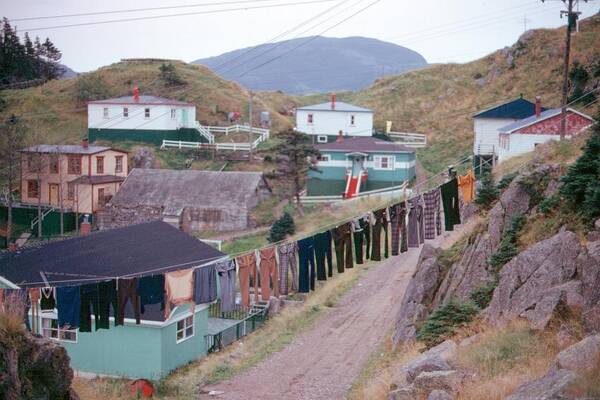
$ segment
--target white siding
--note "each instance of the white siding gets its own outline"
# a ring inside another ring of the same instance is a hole
[[[296,115],[296,129],[301,132],[311,135],[329,135],[333,136],[338,135],[340,129],[345,135],[354,136],[372,136],[373,124],[373,113],[369,112],[364,112],[326,111],[297,110]],[[313,123],[309,125],[308,120],[308,114],[313,114]],[[351,118],[354,114],[354,125],[351,124]]]
[[[113,104],[88,104],[88,128],[111,129],[130,129],[153,130],[174,130],[183,127],[193,127],[196,120],[195,106],[148,105],[138,104],[121,105]],[[145,108],[150,108],[150,118],[145,118]],[[123,109],[128,107],[128,117],[123,117]],[[175,118],[171,118],[171,109],[176,109]],[[104,108],[108,108],[108,118],[104,118]]]
[[[536,145],[544,143],[553,140],[559,140],[561,136],[557,135],[527,134],[513,134],[510,135],[507,148],[500,148],[499,158],[501,161],[519,155],[536,150],[535,149]]]
[[[474,118],[474,141],[473,152],[475,155],[482,154],[490,154],[494,151],[498,154],[499,136],[498,129],[516,121],[516,119],[503,119],[481,118]]]

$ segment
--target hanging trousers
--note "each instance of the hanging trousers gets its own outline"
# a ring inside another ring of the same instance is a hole
[[[444,213],[445,227],[445,231],[453,231],[455,224],[461,224],[459,207],[458,188],[458,183],[456,177],[448,182],[444,183],[440,188]]]
[[[236,266],[234,260],[228,260],[226,261],[222,261],[215,264],[215,269],[217,273],[219,280],[221,292],[220,291],[221,303],[221,312],[229,312],[235,310],[235,294],[236,296],[235,286]]]
[[[118,308],[116,289],[116,284],[114,280],[104,282],[80,286],[80,297],[81,301],[80,314],[80,332],[91,332],[92,325],[91,316],[93,312],[95,325],[95,330],[102,329],[109,329],[110,307],[112,305],[115,312]]]
[[[272,283],[274,297],[279,297],[278,290],[279,282],[276,255],[276,250],[275,246],[270,248],[260,250],[260,275],[262,299],[268,301],[271,295],[271,281]]]
[[[298,279],[296,259],[297,243],[294,242],[281,245],[278,247],[279,261],[279,293],[283,295],[288,295],[288,270],[291,269],[291,287],[292,291],[296,292]]]
[[[357,264],[362,264],[364,263],[363,258],[363,246],[364,234],[362,230],[358,231],[355,231],[353,234],[355,253],[356,261]]]
[[[384,224],[385,216],[385,209],[381,209],[373,212],[375,221],[372,230],[372,243],[371,260],[376,261],[381,261],[381,235]]]
[[[421,237],[423,237],[423,208],[421,204],[420,196],[409,200],[409,205],[410,209],[409,213],[408,232],[408,247],[415,248],[419,248],[421,241]]]
[[[125,311],[128,302],[131,302],[134,314],[136,320],[136,324],[140,324],[140,302],[137,290],[138,283],[137,282],[137,278],[133,278],[129,279],[119,279],[117,284],[118,286],[117,294],[118,310],[117,317],[115,320],[115,326],[124,324]]]
[[[366,245],[366,252],[365,250],[366,259],[370,259],[371,236],[371,230],[370,221],[368,216],[364,216],[366,217],[361,218],[359,222],[361,227],[363,231],[364,240]]]
[[[425,204],[424,217],[424,239],[435,239],[436,235],[441,235],[440,203],[440,191],[438,187],[424,194],[423,199]]]
[[[314,237],[317,274],[317,280],[326,280],[327,276],[332,277],[333,273],[332,246],[331,245],[332,237],[330,232],[326,231],[315,235]],[[327,263],[327,268],[326,270],[325,263]]]
[[[243,306],[250,306],[250,279],[252,279],[254,290],[254,301],[258,303],[258,282],[256,262],[256,256],[254,252],[241,256],[236,259],[239,269],[239,275],[241,299]]]
[[[299,265],[299,285],[298,292],[303,293],[307,293],[311,290],[314,290],[315,284],[315,257],[314,240],[312,236],[298,241]]]
[[[339,226],[333,231],[335,248],[336,253],[337,267],[339,273],[343,273],[345,269],[353,268],[352,243],[351,223],[346,223]]]
[[[399,254],[399,245],[400,227],[399,204],[395,204],[389,208],[390,225],[391,233],[391,255],[395,256]]]

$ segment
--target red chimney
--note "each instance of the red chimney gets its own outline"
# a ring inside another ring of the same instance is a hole
[[[83,138],[81,144],[84,149],[87,149],[89,146],[89,141],[86,137],[84,140]]]
[[[338,138],[337,136],[336,142],[340,143],[341,142],[345,139],[343,139],[343,133],[341,129],[338,133]]]
[[[541,96],[536,96],[535,101],[535,112],[536,118],[539,118],[541,114]]]
[[[87,214],[84,217],[84,219],[80,226],[80,234],[81,236],[85,236],[89,234],[91,231],[91,224],[88,219],[89,218]]]
[[[133,89],[133,100],[136,102],[140,101],[139,100],[139,89],[136,85]]]
[[[331,95],[331,109],[334,110],[335,110],[336,102],[336,94],[334,93],[332,94]]]

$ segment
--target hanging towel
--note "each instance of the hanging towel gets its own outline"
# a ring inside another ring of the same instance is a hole
[[[191,306],[191,312],[194,313],[194,269],[188,269],[165,273],[165,292],[166,296],[165,307],[165,319],[168,319],[171,313],[171,307],[189,303]]]
[[[62,328],[75,328],[79,327],[80,309],[81,304],[80,291],[80,286],[73,286],[71,287],[58,287],[56,290],[56,302],[58,314],[58,325]]]
[[[236,292],[235,287],[236,269],[235,260],[229,260],[216,263],[215,265],[215,269],[219,278],[221,293],[221,312],[230,312],[235,310],[235,300]]]
[[[210,303],[217,299],[217,285],[216,278],[217,280],[215,265],[211,265],[198,268],[194,270],[194,300],[195,304]]]
[[[55,294],[55,289],[51,287],[46,287],[41,289],[40,308],[42,312],[54,311],[56,307]]]
[[[440,188],[444,213],[445,227],[445,231],[451,231],[454,229],[454,225],[461,223],[460,217],[457,179],[453,179],[441,185]]]
[[[462,194],[463,201],[467,203],[472,202],[475,196],[475,185],[476,179],[473,170],[470,168],[466,175],[458,176],[458,185],[461,190]]]
[[[161,304],[161,310],[164,311],[165,303],[164,299],[165,283],[165,278],[163,274],[160,275],[148,276],[138,279],[138,293],[140,300],[141,313],[144,314],[146,305]]]

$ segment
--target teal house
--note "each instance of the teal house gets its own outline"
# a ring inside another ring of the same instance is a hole
[[[416,159],[415,150],[399,144],[370,136],[368,137],[341,137],[335,142],[319,144],[315,146],[321,153],[316,165],[317,169],[309,171],[308,196],[326,196],[341,195],[345,198],[352,198],[362,193],[381,189],[397,187],[408,181],[415,180]]]
[[[155,221],[112,230],[93,232],[87,235],[48,243],[40,246],[20,249],[14,252],[5,252],[0,255],[0,287],[16,289],[47,288],[99,283],[114,279],[117,286],[124,276],[140,278],[182,269],[207,267],[226,255],[163,221]],[[207,337],[209,329],[209,304],[183,305],[174,307],[167,316],[160,304],[146,305],[142,311],[140,323],[135,323],[133,303],[129,301],[124,311],[124,325],[115,326],[114,307],[109,314],[108,329],[95,329],[93,316],[91,332],[81,332],[79,328],[61,327],[58,323],[59,309],[41,311],[39,304],[33,304],[36,313],[30,312],[30,324],[34,332],[61,343],[69,354],[72,368],[80,375],[157,379],[164,376],[174,369],[207,355]]]

